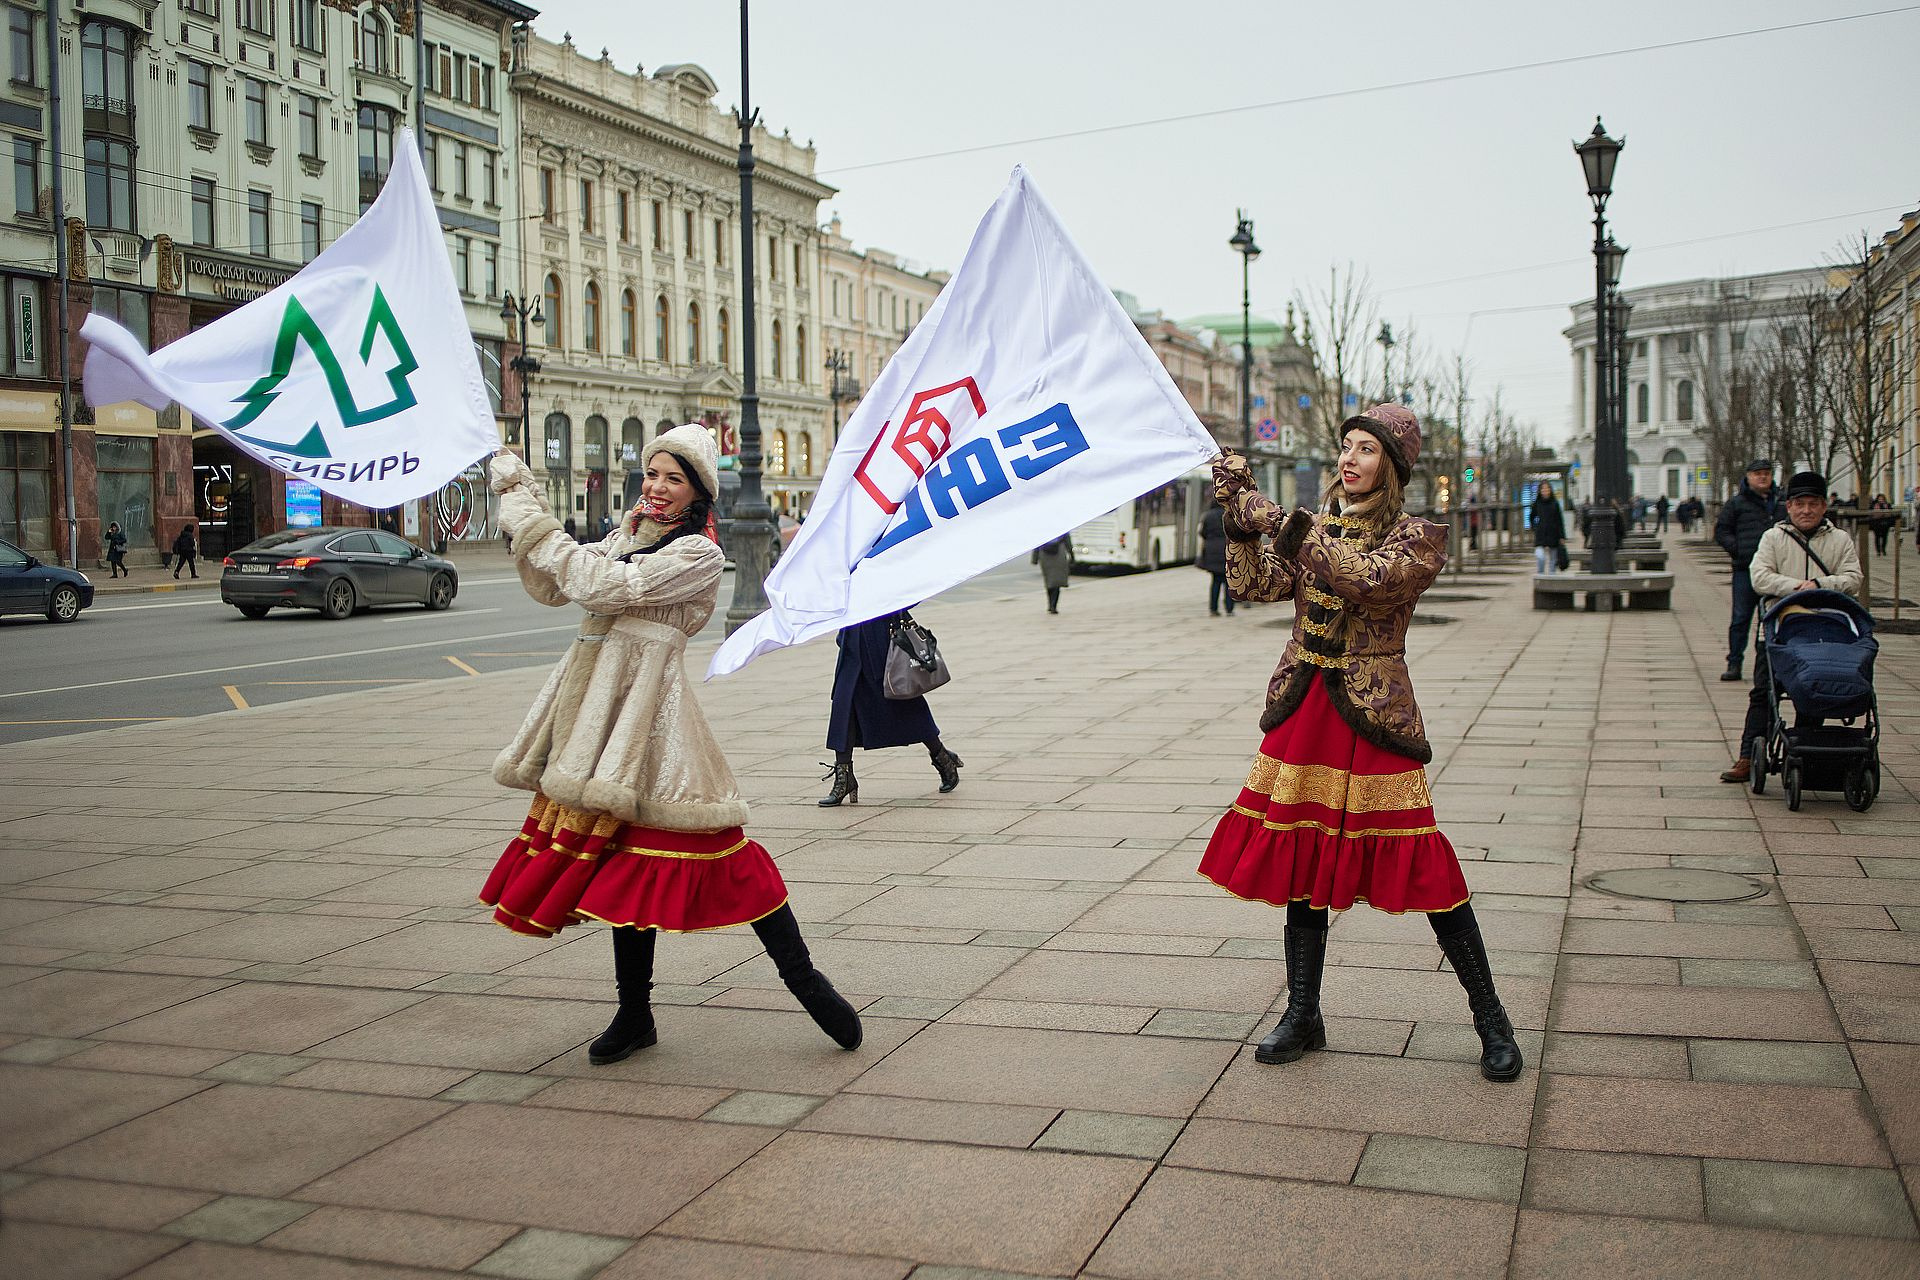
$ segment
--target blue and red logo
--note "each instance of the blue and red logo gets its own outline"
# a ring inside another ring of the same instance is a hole
[[[898,425],[886,423],[855,470],[855,480],[880,510],[890,515],[904,511],[867,554],[870,559],[934,527],[935,519],[950,520],[1012,491],[1016,482],[1030,481],[1091,447],[1064,401],[1027,419],[953,447],[952,440],[987,413],[987,405],[973,377],[966,378],[915,393]]]

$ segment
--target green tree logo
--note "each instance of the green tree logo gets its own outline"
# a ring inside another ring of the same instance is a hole
[[[325,435],[316,420],[295,444],[267,440],[241,433],[278,400],[280,384],[290,375],[300,345],[304,343],[324,375],[336,415],[345,429],[381,420],[413,408],[418,401],[408,380],[419,365],[382,289],[376,283],[359,346],[359,358],[363,365],[371,358],[376,336],[384,334],[396,360],[386,373],[390,399],[365,409],[359,406],[326,335],[295,296],[288,299],[276,339],[271,370],[250,386],[239,399],[240,411],[221,425],[240,439],[257,446],[307,459],[332,457]]]

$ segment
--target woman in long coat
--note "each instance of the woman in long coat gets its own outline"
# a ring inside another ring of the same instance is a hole
[[[1032,554],[1032,563],[1041,567],[1049,614],[1058,614],[1060,594],[1069,584],[1072,560],[1072,547],[1070,535],[1063,535],[1036,548]]]
[[[914,744],[923,744],[940,779],[941,794],[956,789],[963,761],[943,744],[925,696],[896,700],[885,697],[884,678],[893,625],[907,613],[903,610],[840,630],[837,636],[838,648],[826,745],[836,756],[828,776],[834,783],[828,795],[818,802],[820,807],[836,807],[844,802],[858,804],[858,784],[851,757],[855,749],[875,750]]]
[[[1210,616],[1220,616],[1223,596],[1226,616],[1232,616],[1236,602],[1227,582],[1227,538],[1222,510],[1217,506],[1208,508],[1201,521],[1199,550],[1195,565],[1210,576],[1208,603]]]
[[[1402,494],[1421,444],[1417,418],[1401,406],[1386,403],[1344,424],[1338,474],[1323,497],[1323,513],[1287,512],[1258,494],[1245,459],[1228,453],[1215,465],[1216,497],[1225,510],[1230,583],[1240,599],[1296,602],[1293,632],[1269,687],[1261,727],[1266,736],[1238,799],[1217,825],[1199,868],[1202,875],[1237,896],[1286,908],[1284,943],[1289,995],[1285,1013],[1255,1051],[1260,1063],[1287,1063],[1327,1044],[1319,998],[1331,910],[1344,911],[1361,901],[1389,913],[1424,912],[1468,997],[1486,1079],[1506,1082],[1519,1076],[1523,1061],[1498,993],[1456,854],[1436,824],[1423,767],[1432,756],[1405,662],[1405,637],[1417,599],[1436,578],[1445,560],[1446,530],[1401,512]]]
[[[1566,533],[1563,512],[1550,484],[1543,482],[1531,507],[1531,523],[1533,529],[1537,575],[1551,575],[1558,572],[1558,556],[1564,544]]]
[[[619,1012],[588,1052],[592,1064],[610,1063],[657,1042],[650,1001],[656,935],[751,924],[788,988],[824,1031],[845,1048],[857,1048],[862,1034],[858,1014],[812,964],[781,877],[768,853],[742,831],[749,812],[683,671],[683,650],[714,612],[725,557],[710,533],[712,498],[717,489],[717,448],[707,428],[693,423],[664,432],[646,447],[641,503],[602,542],[578,545],[550,513],[533,474],[517,456],[503,452],[491,464],[491,483],[524,587],[541,604],[584,608],[579,634],[538,695],[523,725],[493,766],[498,783],[535,793],[529,816],[479,893],[507,929],[542,938],[588,918],[612,925]]]

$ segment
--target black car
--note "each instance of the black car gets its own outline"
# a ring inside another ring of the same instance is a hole
[[[448,608],[459,589],[456,565],[382,530],[325,527],[287,530],[267,536],[225,557],[220,596],[249,619],[263,618],[274,606],[316,609],[329,619],[342,619],[361,609],[387,604],[412,603],[437,611]]]
[[[93,602],[94,588],[89,579],[79,571],[45,563],[10,542],[0,540],[0,613],[41,613],[54,623],[71,622]]]

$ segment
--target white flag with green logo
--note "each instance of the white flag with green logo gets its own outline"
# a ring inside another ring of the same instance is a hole
[[[300,272],[263,296],[150,354],[130,332],[98,314],[89,316],[80,333],[91,345],[85,361],[85,396],[95,407],[132,399],[157,410],[175,401],[254,458],[340,498],[371,507],[385,507],[430,494],[499,445],[490,403],[426,178],[410,130],[401,131],[390,176],[369,210]]]

